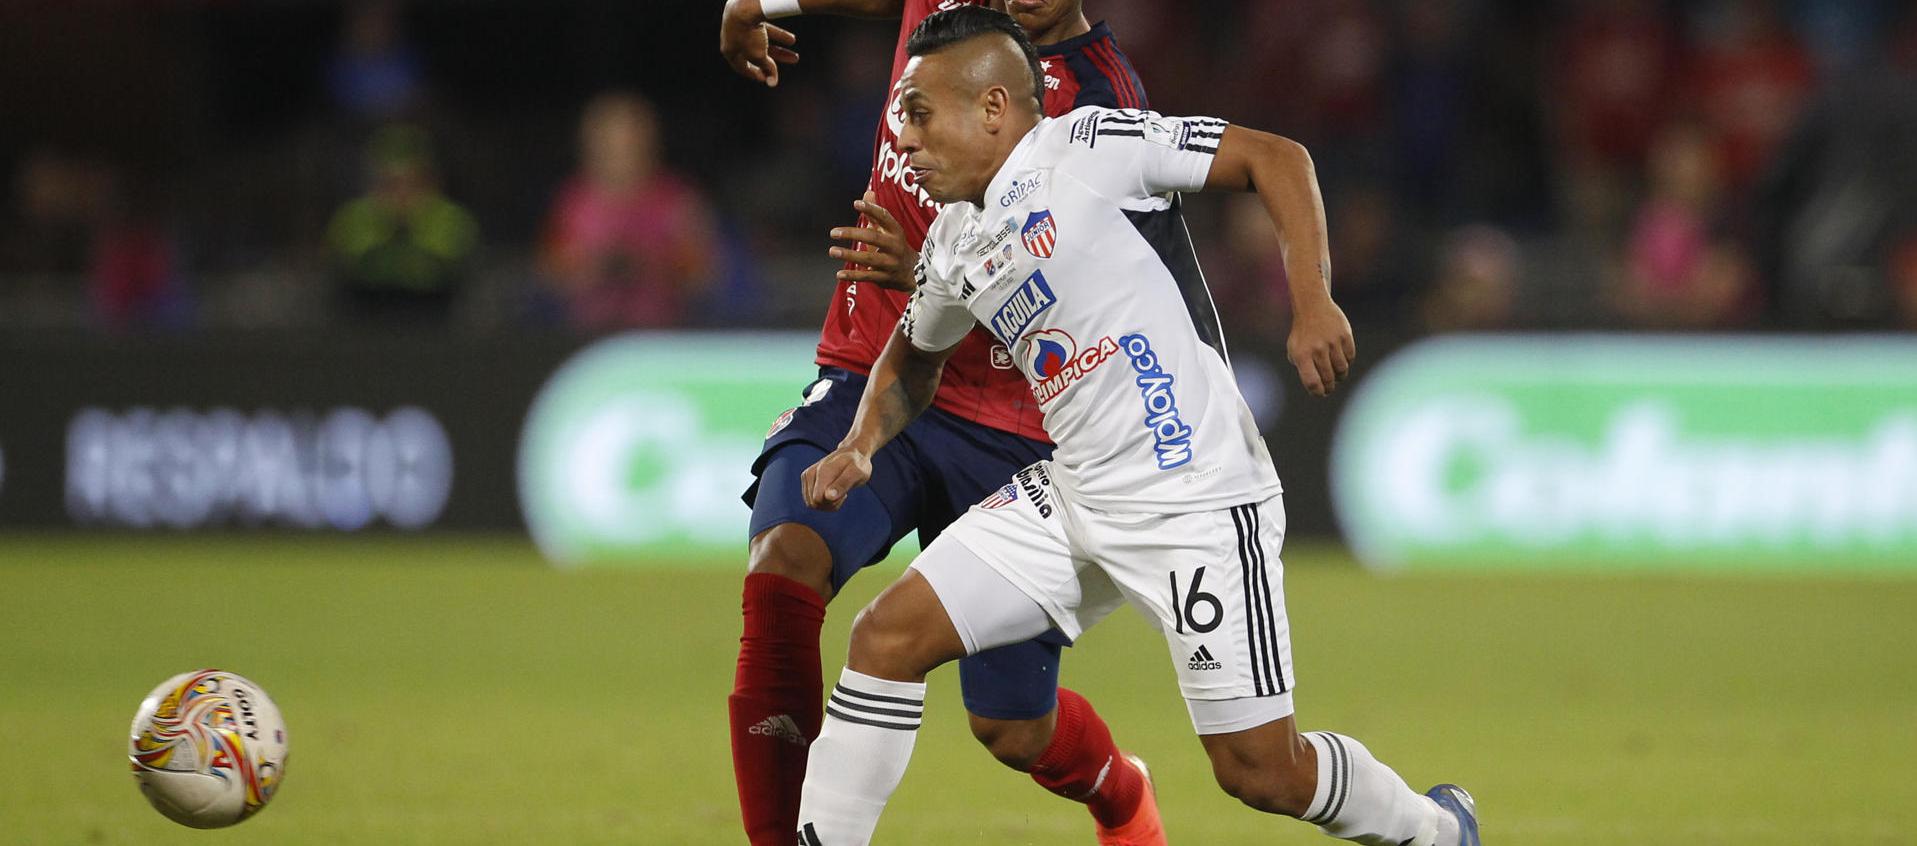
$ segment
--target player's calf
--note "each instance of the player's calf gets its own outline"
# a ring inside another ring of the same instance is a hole
[[[1297,733],[1290,717],[1245,731],[1202,736],[1223,789],[1258,810],[1295,817],[1321,828],[1327,835],[1371,846],[1458,846],[1463,842],[1459,818],[1433,799],[1412,791],[1400,776],[1354,738],[1329,732]]]
[[[1227,794],[1260,811],[1294,817],[1304,817],[1309,808],[1317,780],[1317,764],[1312,746],[1296,732],[1292,718],[1288,717],[1247,730],[1225,734],[1202,735],[1201,740],[1211,760],[1216,781]]]
[[[1030,772],[1052,742],[1056,719],[1056,712],[1031,720],[999,720],[968,714],[972,734],[1000,762],[1019,772]]]

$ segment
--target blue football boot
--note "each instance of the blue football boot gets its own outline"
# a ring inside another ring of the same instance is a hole
[[[1425,795],[1436,801],[1442,808],[1454,816],[1458,822],[1460,834],[1459,846],[1481,846],[1475,807],[1475,801],[1469,793],[1459,786],[1452,784],[1440,784],[1430,789]]]

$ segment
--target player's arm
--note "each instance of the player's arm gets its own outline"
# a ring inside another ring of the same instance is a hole
[[[832,511],[839,509],[851,491],[867,482],[872,474],[871,457],[929,407],[938,388],[945,363],[958,344],[932,352],[919,348],[902,326],[893,335],[872,369],[853,424],[837,449],[804,472],[802,479],[805,500],[810,508]]]
[[[937,242],[928,237],[924,253],[915,269],[916,285],[894,333],[872,369],[851,428],[836,450],[803,473],[802,486],[809,507],[837,511],[851,491],[870,479],[872,456],[929,406],[936,394],[945,362],[977,323],[947,279],[942,279],[936,267]]]
[[[1304,146],[1280,136],[1232,125],[1223,130],[1205,182],[1205,190],[1256,191],[1279,232],[1294,318],[1287,353],[1308,391],[1322,397],[1344,381],[1355,355],[1355,343],[1349,321],[1332,299],[1329,288],[1330,268],[1325,212],[1313,162]]]
[[[778,84],[779,64],[797,63],[799,56],[792,48],[796,43],[796,35],[772,23],[772,19],[805,13],[877,18],[898,18],[902,15],[904,0],[749,0],[727,0],[722,17],[720,48],[723,56],[735,72],[748,79],[774,87]]]

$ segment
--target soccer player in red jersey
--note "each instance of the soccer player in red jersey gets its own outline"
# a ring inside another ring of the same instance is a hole
[[[776,87],[783,63],[797,62],[796,37],[770,20],[795,13],[821,13],[901,19],[888,105],[875,140],[873,169],[856,226],[833,229],[831,255],[844,261],[816,354],[821,376],[803,390],[804,403],[777,419],[753,468],[757,480],[744,498],[752,506],[750,566],[743,590],[744,633],[729,708],[735,772],[745,829],[753,846],[792,843],[809,744],[817,735],[827,709],[850,720],[877,705],[835,693],[827,702],[819,669],[819,634],[826,604],[856,571],[884,558],[892,544],[916,528],[925,545],[973,504],[997,492],[1017,470],[1051,455],[1037,403],[1005,347],[983,331],[973,331],[951,359],[931,410],[875,458],[872,481],[833,513],[807,507],[799,475],[836,446],[850,428],[868,374],[903,314],[920,244],[940,208],[916,183],[896,140],[904,122],[896,84],[907,61],[904,42],[924,17],[944,8],[992,3],[976,0],[728,0],[721,26],[721,51],[738,74]],[[974,733],[997,758],[1056,794],[1085,803],[1106,846],[1153,846],[1166,842],[1143,763],[1117,749],[1107,726],[1085,698],[1057,684],[1063,635],[1053,632],[1030,641],[981,653],[960,663],[961,686]],[[1007,8],[1040,47],[1047,114],[1062,114],[1080,106],[1147,108],[1143,87],[1105,25],[1088,23],[1079,0],[1011,0]]]

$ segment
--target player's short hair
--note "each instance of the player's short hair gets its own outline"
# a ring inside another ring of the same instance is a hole
[[[1038,110],[1042,112],[1044,100],[1044,77],[1035,47],[1022,27],[1008,14],[985,7],[965,5],[937,12],[925,17],[908,38],[905,50],[909,56],[924,56],[976,37],[997,33],[1010,38],[1025,57],[1033,82],[1032,93]]]

